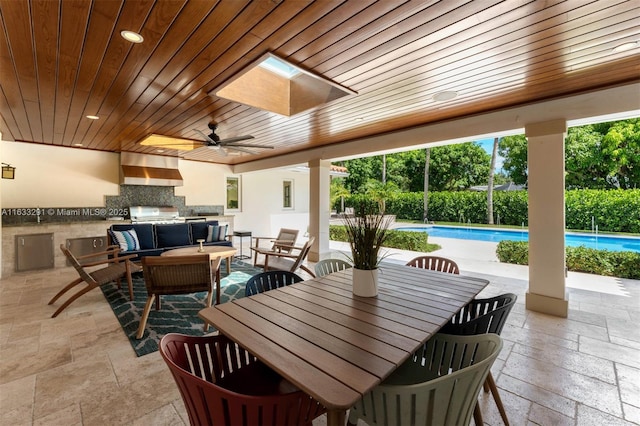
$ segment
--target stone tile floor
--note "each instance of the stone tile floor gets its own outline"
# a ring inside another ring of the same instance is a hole
[[[95,290],[81,297],[57,318],[49,318],[54,309],[46,303],[62,286],[74,278],[75,271],[68,268],[40,272],[16,274],[0,280],[0,425],[187,425],[188,419],[177,388],[158,352],[137,358],[100,290]],[[492,282],[480,296],[491,296],[507,292],[516,293],[519,298],[502,333],[505,345],[492,370],[512,425],[615,425],[640,424],[640,282],[570,273],[567,282],[570,310],[569,317],[564,319],[529,311],[523,307],[527,288],[526,268],[500,264],[491,258],[492,247],[465,242],[459,246],[447,242],[438,254],[455,258],[465,274],[487,277]],[[486,425],[503,424],[490,396],[481,391],[480,401]],[[417,253],[397,252],[389,260],[403,263]],[[319,418],[313,425],[325,425],[324,418]],[[342,250],[343,246],[332,243],[331,249]]]

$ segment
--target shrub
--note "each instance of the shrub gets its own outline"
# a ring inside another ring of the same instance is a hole
[[[436,250],[440,248],[440,246],[436,244],[428,244],[428,234],[420,232],[402,231],[392,229],[388,231],[386,240],[383,247],[422,252],[428,252]],[[330,240],[337,241],[348,242],[347,233],[345,227],[342,225],[330,225],[329,230],[329,236]]]
[[[583,272],[606,276],[613,276],[621,278],[636,279],[640,279],[640,253],[628,251],[617,252],[606,250],[598,250],[582,246],[578,247],[566,247],[566,263],[568,270],[578,272]],[[528,265],[528,242],[504,241],[498,243],[496,253],[498,258],[501,262]]]

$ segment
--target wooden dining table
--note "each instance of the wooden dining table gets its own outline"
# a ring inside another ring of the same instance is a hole
[[[374,297],[359,297],[352,294],[352,272],[348,269],[201,310],[199,316],[326,407],[328,426],[345,425],[347,410],[367,392],[386,378],[444,325],[460,309],[473,299],[489,282],[483,279],[431,271],[407,266],[387,263],[380,267],[378,296]]]

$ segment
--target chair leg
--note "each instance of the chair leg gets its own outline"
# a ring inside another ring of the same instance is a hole
[[[212,290],[207,293],[206,303],[206,307],[210,307],[212,306],[213,294],[213,290]],[[209,328],[209,323],[205,321],[203,329],[205,333],[206,332],[207,332]]]
[[[126,264],[126,276],[128,287],[130,299],[130,301],[134,301],[133,289],[132,278],[131,274],[132,274],[131,268],[131,264],[127,259]]]
[[[148,297],[140,322],[136,336],[136,339],[141,339],[143,335],[151,308],[153,305],[155,297],[155,294],[150,294]]]
[[[300,265],[300,269],[304,270],[305,271],[310,274],[314,279],[316,276],[314,272],[304,265]]]
[[[477,401],[476,404],[474,408],[473,416],[474,420],[476,426],[483,426],[483,420],[481,410]]]
[[[97,287],[98,286],[92,285],[87,285],[87,287],[77,292],[66,301],[56,310],[52,316],[54,318],[74,301],[84,294]],[[53,298],[55,299],[59,296],[57,295]],[[66,287],[63,292],[67,290]]]
[[[486,381],[490,389],[503,421],[506,426],[510,425],[509,424],[508,419],[500,396],[498,390],[497,386],[491,372],[489,372]]]
[[[78,278],[70,283],[57,293],[48,303],[49,305],[53,304],[56,300],[69,290],[75,286],[84,281],[80,278]]]

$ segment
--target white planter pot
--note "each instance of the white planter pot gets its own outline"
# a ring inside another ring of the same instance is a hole
[[[378,269],[370,270],[364,270],[353,268],[353,283],[352,290],[354,295],[365,297],[373,297],[377,295],[378,291],[378,275],[379,271]]]

